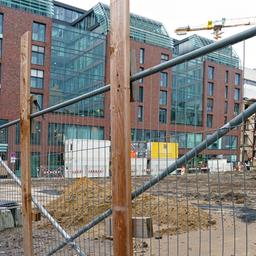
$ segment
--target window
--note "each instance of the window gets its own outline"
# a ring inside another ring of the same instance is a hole
[[[240,104],[236,103],[234,105],[234,114],[237,115],[239,114],[240,110]]]
[[[138,111],[137,118],[138,116],[138,121],[143,121],[143,106],[138,106]]]
[[[140,48],[140,59],[139,63],[142,64],[144,64],[145,60],[145,49],[144,48]]]
[[[212,112],[213,110],[213,99],[207,99],[207,112]]]
[[[144,82],[144,78],[140,78],[142,79],[139,79],[139,83],[143,83]],[[141,66],[139,70],[140,70],[140,72],[144,70],[143,66],[142,68]]]
[[[32,40],[37,41],[45,42],[46,26],[45,24],[41,24],[41,23],[34,22],[33,25],[33,27]]]
[[[229,76],[229,71],[226,71],[225,74],[225,84],[228,84]]]
[[[228,86],[226,86],[225,89],[225,99],[229,98],[228,97]]]
[[[208,82],[207,93],[208,96],[213,96],[214,92],[214,84],[212,82]]]
[[[162,108],[160,108],[159,111],[159,122],[162,123],[166,123],[167,121],[167,110]]]
[[[214,78],[214,67],[208,66],[208,78],[209,80],[213,80]]]
[[[234,92],[234,100],[239,101],[240,99],[240,89],[238,89],[236,88]]]
[[[38,46],[34,45],[32,45],[32,64],[40,65],[44,65],[44,58],[45,48],[43,47]]]
[[[227,114],[228,112],[228,103],[229,102],[225,101],[224,106],[224,113]]]
[[[161,56],[161,63],[165,62],[169,60],[169,55],[162,53]]]
[[[43,88],[44,76],[44,71],[40,70],[32,69],[31,72],[31,87],[34,88]]]
[[[162,105],[167,105],[167,91],[160,91],[159,104]]]
[[[2,45],[3,31],[3,14],[0,14],[0,36],[1,34],[0,41],[0,57],[2,57]]]
[[[160,86],[167,87],[168,85],[168,73],[166,72],[161,72],[160,75]]]
[[[224,124],[228,123],[227,122],[227,116],[224,116]]]
[[[209,114],[207,114],[207,128],[212,128],[213,118],[213,116]]]
[[[39,110],[43,109],[43,96],[44,95],[40,94],[31,93],[31,95],[35,96],[36,99],[40,109],[37,110]]]
[[[0,132],[0,144],[7,144],[8,142],[8,128],[4,128],[6,129],[1,129]],[[0,119],[0,126],[3,125],[8,122],[8,120],[2,119]],[[6,150],[7,152],[7,147]],[[1,146],[2,148],[2,145]]]
[[[240,74],[236,73],[235,76],[235,85],[239,86],[240,84]]]
[[[143,102],[144,94],[144,88],[140,86],[139,89],[139,102]]]
[[[31,126],[31,134],[30,136],[31,144],[38,145],[40,145],[41,139],[41,122],[35,121]],[[15,137],[16,144],[20,144],[20,124],[17,124],[16,127],[16,139]]]

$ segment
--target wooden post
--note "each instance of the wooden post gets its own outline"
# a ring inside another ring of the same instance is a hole
[[[131,136],[130,111],[130,37],[129,33],[130,25],[129,0],[110,0],[110,7],[111,24],[110,33],[110,72],[111,94],[111,139],[112,161],[111,167],[112,173],[112,196],[113,224],[113,251],[115,256],[130,256],[133,254],[132,235],[131,208],[131,164],[130,160]]]
[[[30,154],[30,73],[31,51],[31,32],[27,32],[21,36],[21,52],[20,56],[21,60],[20,77],[20,122],[21,154],[21,172],[22,194],[22,209],[23,231],[23,241],[24,255],[29,256],[33,256],[32,230],[32,217],[31,194],[31,177]]]

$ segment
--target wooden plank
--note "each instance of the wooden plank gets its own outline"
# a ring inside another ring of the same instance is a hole
[[[111,94],[111,143],[112,161],[111,165],[112,175],[112,194],[113,226],[113,251],[115,256],[129,256],[133,254],[132,235],[131,206],[131,164],[130,160],[131,140],[130,107],[130,41],[129,30],[130,26],[129,5],[129,0],[110,0],[110,7],[111,24],[110,33],[110,72]]]
[[[32,231],[32,218],[31,195],[31,181],[30,158],[30,73],[31,51],[31,32],[27,32],[21,36],[21,51],[20,56],[21,60],[20,77],[20,122],[21,154],[21,172],[22,194],[22,210],[23,232],[23,241],[24,255],[29,256],[33,256]]]

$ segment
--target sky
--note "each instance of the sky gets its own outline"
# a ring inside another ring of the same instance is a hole
[[[203,24],[207,24],[207,20],[220,20],[223,18],[232,19],[252,17],[256,17],[256,0],[250,0],[237,1],[233,0],[216,0],[212,1],[200,0],[191,1],[187,0],[180,0],[176,1],[168,0],[159,0],[155,1],[151,0],[130,0],[130,12],[162,22],[170,36],[174,38],[181,39],[185,36],[178,36],[173,32],[177,27],[190,25],[191,26],[195,26]],[[250,68],[256,68],[256,37],[245,41],[245,47],[243,47],[243,43],[236,44],[234,48],[241,60],[241,64]],[[87,10],[99,2],[95,0],[59,0],[59,1]],[[240,26],[236,28],[224,28],[222,38],[225,38],[229,36],[251,28],[253,26]],[[196,33],[202,36],[213,39],[212,31],[204,31]],[[110,0],[101,0],[102,3],[110,4]],[[194,34],[192,33],[188,33],[187,36]]]

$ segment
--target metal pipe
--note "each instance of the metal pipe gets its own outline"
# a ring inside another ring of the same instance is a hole
[[[69,234],[59,225],[46,209],[47,208],[43,207],[40,203],[39,204],[35,197],[32,196],[32,201],[41,212],[50,222],[65,239],[66,241],[70,239],[71,238]],[[21,188],[21,181],[14,173],[3,161],[1,157],[0,158],[0,162],[8,173]],[[86,255],[75,242],[71,241],[72,242],[67,242],[80,256],[84,256]]]
[[[256,27],[254,27],[249,29],[235,35],[226,38],[190,52],[160,64],[147,69],[143,71],[137,73],[132,76],[131,77],[130,81],[133,82],[161,71],[171,67],[173,67],[186,61],[188,61],[202,56],[233,44],[237,43],[250,38],[256,36]],[[106,92],[110,90],[110,85],[106,85],[93,91],[79,96],[74,98],[58,104],[32,114],[31,115],[31,119],[59,109],[89,98],[99,95]],[[17,119],[0,126],[0,130],[2,129],[18,123],[21,120]]]
[[[80,101],[102,94],[110,90],[110,86],[109,84],[84,94],[55,105],[42,110],[34,113],[32,113],[30,117],[33,118],[55,111],[62,108],[76,103]],[[20,122],[20,119],[16,119],[0,126],[0,130],[6,128],[7,128]]]
[[[238,43],[242,41],[250,38],[256,36],[256,26],[254,27],[249,29],[221,40],[195,50],[160,64],[135,74],[131,77],[131,82],[133,82],[142,78],[149,76],[158,72],[174,66],[182,63],[202,56],[228,46],[234,44]]]
[[[192,149],[180,158],[173,163],[162,172],[158,176],[154,177],[140,187],[132,193],[132,199],[137,197],[156,184],[163,179],[172,172],[185,163],[190,160],[213,143],[226,134],[231,130],[242,123],[246,119],[252,115],[256,112],[256,103],[254,103],[241,113],[223,126],[196,146],[194,149]],[[87,224],[77,231],[69,240],[62,243],[57,247],[51,251],[48,255],[49,256],[61,249],[69,242],[72,241],[93,227],[112,214],[112,210],[108,209],[103,213],[98,216],[92,221]]]

